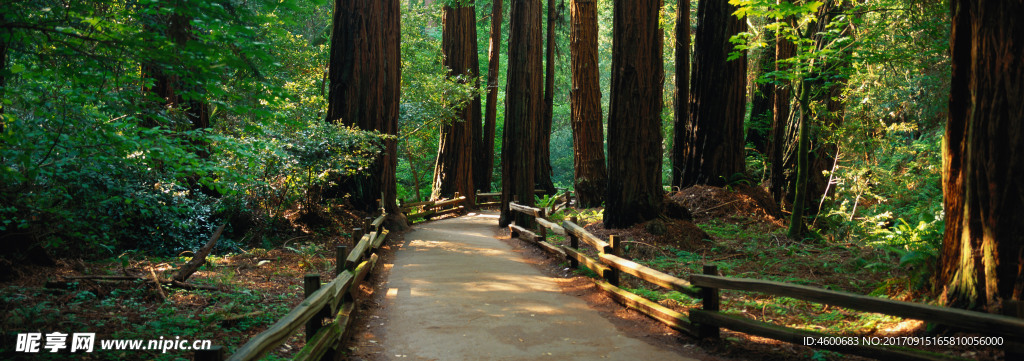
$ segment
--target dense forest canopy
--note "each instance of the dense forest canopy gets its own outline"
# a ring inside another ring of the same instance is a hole
[[[220,224],[229,224],[219,250],[279,244],[294,221],[345,210],[398,212],[394,200],[405,203],[488,190],[503,191],[503,211],[514,194],[533,205],[532,187],[582,190],[588,208],[614,198],[610,226],[626,227],[662,216],[661,195],[697,184],[735,189],[756,187],[788,215],[789,236],[796,241],[868,245],[899,256],[899,261],[928,281],[938,267],[949,214],[943,203],[943,139],[954,103],[970,96],[950,81],[985,88],[985,78],[1020,75],[1020,38],[996,43],[985,53],[959,61],[985,64],[987,57],[1008,56],[1007,74],[960,75],[956,49],[950,51],[951,30],[981,26],[981,33],[1019,37],[1020,21],[1003,18],[1021,8],[1018,0],[1001,8],[986,1],[895,0],[827,1],[708,0],[631,2],[606,0],[399,1],[398,16],[360,40],[394,47],[347,65],[356,72],[381,71],[358,88],[339,90],[342,59],[361,44],[332,55],[332,45],[344,32],[332,1],[224,0],[120,1],[6,0],[0,15],[0,237],[7,264],[66,257],[104,258],[130,251],[166,255],[198,248]],[[989,306],[1000,297],[1021,298],[1021,274],[1000,268],[1000,282],[1018,282],[1016,290],[987,296]],[[389,108],[374,113],[360,107],[370,88],[381,92]],[[1020,96],[997,104],[1018,107],[1001,115],[1005,125],[1021,121]],[[1006,125],[1006,147],[1020,146],[1020,125]],[[1015,168],[992,189],[1022,185]],[[1022,236],[999,233],[1000,241],[1020,247]],[[986,298],[971,290],[961,304],[969,305]],[[366,179],[389,183],[390,189],[365,188]],[[400,88],[376,89],[389,75]],[[644,190],[623,193],[623,185],[636,185],[642,178]],[[382,167],[393,169],[393,179],[378,174]],[[992,31],[982,26],[990,20],[1002,27]],[[1001,268],[1015,261],[1005,252]],[[971,258],[945,255],[949,263]],[[954,23],[957,15],[975,22]]]

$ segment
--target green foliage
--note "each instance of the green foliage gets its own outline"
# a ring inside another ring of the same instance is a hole
[[[313,203],[333,174],[348,175],[365,166],[368,158],[379,150],[379,136],[325,124],[322,80],[329,34],[330,4],[257,1],[243,3],[188,0],[173,4],[117,2],[32,0],[12,3],[0,21],[0,37],[10,45],[3,92],[0,141],[0,237],[7,241],[25,239],[52,252],[100,257],[131,248],[166,254],[195,248],[209,237],[215,225],[236,214],[247,213],[265,226],[298,202]],[[182,102],[170,105],[147,88],[158,86],[153,70],[177,80],[175,90]],[[196,128],[187,115],[189,101],[209,104],[211,128]],[[171,23],[186,18],[189,40],[181,42]],[[231,246],[234,241],[225,236],[220,245]]]
[[[441,36],[441,26],[431,24],[441,24],[440,13],[437,9],[417,7],[402,10],[402,93],[399,117],[400,128],[398,185],[399,199],[422,199],[430,196],[434,162],[436,158],[440,128],[443,124],[458,121],[460,111],[471,103],[472,97],[481,95],[481,90],[475,88],[472,80],[465,81],[464,76],[448,77],[449,69],[442,65]]]

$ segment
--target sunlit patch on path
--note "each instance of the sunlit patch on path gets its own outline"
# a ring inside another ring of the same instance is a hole
[[[446,360],[475,359],[527,360],[546,358],[562,360],[631,359],[641,354],[645,360],[680,360],[680,355],[626,336],[582,300],[563,294],[554,280],[542,274],[495,237],[497,215],[483,213],[422,224],[407,234],[396,256],[387,286],[385,311],[387,318],[382,345],[389,358],[430,359]]]

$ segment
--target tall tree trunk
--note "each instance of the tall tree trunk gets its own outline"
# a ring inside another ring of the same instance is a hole
[[[329,83],[327,121],[335,122],[365,130],[385,131],[384,122],[391,108],[385,102],[385,92],[388,75],[388,62],[386,58],[383,2],[368,0],[335,0],[335,4],[329,62]],[[364,173],[342,179],[338,190],[350,194],[353,208],[370,213],[376,213],[380,210],[378,202],[382,193],[383,173],[386,168],[381,155]],[[385,144],[384,151],[388,150]]]
[[[811,133],[810,167],[808,183],[805,189],[808,191],[808,209],[809,215],[817,214],[826,191],[830,189],[829,184],[830,177],[827,173],[833,170],[839,149],[838,142],[827,139],[827,135],[834,133],[836,128],[841,126],[844,116],[845,103],[841,95],[847,86],[850,72],[844,69],[850,66],[851,48],[842,48],[821,66],[821,72],[829,77],[827,82],[823,80],[812,82],[810,88],[813,92],[811,98],[814,103],[820,102],[825,104],[826,112],[820,115],[812,128],[816,130]],[[833,40],[822,35],[829,31],[828,26],[839,14],[844,13],[853,6],[849,1],[829,1],[818,9],[818,21],[815,25],[815,42],[819,49],[825,46]],[[838,36],[852,36],[854,30],[851,24],[846,24]],[[821,79],[826,77],[815,77]]]
[[[555,35],[554,31],[555,21],[555,13],[554,0],[547,0],[546,58],[545,73],[545,88],[543,114],[540,119],[537,146],[537,168],[535,176],[537,188],[544,190],[547,195],[554,196],[556,191],[551,179],[552,173],[550,158],[550,148],[551,130],[553,118],[553,104],[555,73],[554,63],[555,47]]]
[[[659,215],[664,192],[661,185],[661,161],[662,149],[661,116],[664,74],[663,63],[663,35],[658,26],[659,13],[662,4],[662,0],[616,0],[614,4],[613,42],[610,108],[608,122],[609,179],[604,216],[605,228],[623,228],[655,218]]]
[[[1024,0],[953,0],[952,5],[952,79],[948,121],[944,141],[943,164],[943,183],[946,224],[940,263],[939,282],[944,287],[943,302],[947,305],[985,309],[992,313],[999,312],[1004,300],[1021,300],[1024,295],[1024,222],[1019,221],[1024,214],[1024,55],[1024,23],[1018,18],[1024,11]]]
[[[732,15],[737,9],[725,1],[703,1],[698,3],[698,26],[694,51],[694,60],[692,72],[690,115],[687,124],[688,140],[684,145],[684,167],[681,186],[698,184],[725,185],[732,175],[744,172],[743,118],[745,111],[746,55],[732,61],[727,61],[729,53],[733,51],[733,44],[729,42],[730,37],[746,30],[746,23]]]
[[[769,190],[776,202],[781,204],[784,199],[786,188],[786,178],[784,173],[787,168],[785,162],[785,153],[787,141],[791,137],[787,137],[790,121],[790,106],[792,99],[792,85],[789,81],[775,84],[773,107],[768,156],[769,167]],[[775,63],[774,70],[783,72],[789,66],[780,62],[780,60],[791,58],[795,55],[795,45],[780,34],[775,36]]]
[[[497,101],[498,90],[501,46],[502,8],[502,0],[493,0],[492,9],[488,56],[487,95],[482,144],[482,149],[478,149],[474,160],[478,160],[476,163],[474,177],[476,188],[482,192],[490,192],[493,172],[494,154],[494,147],[496,127]]]
[[[510,22],[507,77],[506,84],[506,104],[502,153],[502,188],[500,226],[507,226],[514,219],[517,224],[526,227],[532,226],[532,219],[518,212],[511,214],[508,203],[517,197],[519,203],[532,206],[534,202],[537,134],[539,119],[542,115],[542,66],[541,47],[542,41],[541,30],[541,0],[512,0],[510,8]]]
[[[793,239],[798,240],[802,238],[806,229],[803,220],[805,212],[808,191],[806,190],[810,171],[809,156],[809,143],[810,111],[809,107],[810,97],[809,83],[806,79],[801,82],[799,99],[800,113],[798,143],[798,147],[796,151],[797,161],[794,197],[790,225],[788,232],[789,237]]]
[[[677,13],[675,55],[676,66],[674,104],[674,113],[675,119],[673,129],[672,172],[671,185],[679,188],[682,184],[682,177],[685,159],[685,147],[688,142],[686,128],[690,110],[690,32],[691,28],[690,17],[690,0],[680,0],[677,6]]]
[[[477,134],[473,129],[479,129],[480,115],[479,98],[475,99],[459,112],[460,121],[442,125],[441,129],[438,154],[434,175],[432,199],[451,198],[457,192],[467,197],[467,204],[475,204],[475,190],[473,176],[473,151]],[[478,63],[476,39],[476,27],[475,5],[470,2],[460,7],[444,6],[442,41],[442,48],[444,55],[444,65],[450,69],[449,77],[462,76],[462,82],[475,82],[478,76]]]
[[[595,0],[571,0],[570,63],[572,71],[571,112],[571,124],[573,132],[575,190],[578,202],[577,206],[584,208],[597,207],[601,205],[607,188],[607,171],[605,160],[602,123],[601,96],[598,62],[598,39],[597,6]]]
[[[382,164],[381,177],[383,211],[389,216],[388,225],[394,229],[403,229],[409,223],[399,208],[397,203],[397,176],[398,150],[397,143],[399,110],[401,89],[401,44],[401,17],[399,0],[383,0],[384,57],[386,68],[386,76],[384,86],[384,114],[382,132],[396,137],[385,141],[385,149],[379,160]]]

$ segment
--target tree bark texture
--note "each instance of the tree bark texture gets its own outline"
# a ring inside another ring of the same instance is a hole
[[[540,0],[511,0],[510,5],[508,64],[506,87],[506,101],[502,158],[502,188],[500,226],[506,226],[515,219],[516,224],[526,227],[532,226],[532,219],[517,212],[513,214],[507,205],[514,199],[518,199],[518,203],[530,206],[534,204],[537,134],[539,119],[543,112],[542,66],[541,5]]]
[[[824,103],[826,112],[817,116],[811,137],[812,148],[810,156],[810,170],[806,187],[808,200],[807,207],[810,215],[818,214],[820,201],[829,188],[829,172],[833,171],[840,144],[825,138],[841,125],[844,117],[845,103],[842,94],[847,85],[849,71],[843,70],[850,66],[850,49],[838,49],[836,57],[821,65],[821,72],[827,75],[828,81],[822,80],[811,82],[812,102]],[[820,34],[815,36],[816,46],[820,49],[833,40],[820,35],[828,32],[827,26],[840,14],[852,8],[851,2],[829,1],[819,8],[815,34]],[[851,24],[846,24],[838,36],[851,36],[854,30]],[[826,77],[816,77],[821,80]]]
[[[952,78],[948,120],[944,141],[943,164],[943,184],[946,225],[940,262],[939,282],[944,287],[943,302],[948,305],[983,309],[999,313],[1003,300],[1021,300],[1024,295],[1024,223],[1020,219],[1024,212],[1024,35],[1024,23],[1018,18],[1024,11],[1024,0],[955,0],[951,2],[952,12],[951,52],[952,56]]]
[[[550,157],[550,145],[553,116],[553,105],[555,74],[555,35],[554,31],[556,14],[554,0],[547,0],[547,12],[545,70],[545,87],[543,113],[540,119],[538,134],[537,153],[536,187],[545,191],[548,195],[553,197],[557,191],[551,180],[552,172]]]
[[[775,84],[771,129],[769,133],[770,138],[768,155],[769,169],[769,190],[775,201],[782,204],[787,187],[785,172],[787,168],[784,156],[787,146],[794,137],[788,136],[787,130],[794,128],[789,126],[791,122],[790,112],[792,99],[792,85],[789,81]],[[779,61],[795,56],[795,45],[780,34],[775,39],[775,63],[774,70],[783,72],[789,66]]]
[[[384,106],[385,116],[383,120],[382,133],[397,136],[399,128],[398,123],[401,88],[401,30],[400,0],[383,0],[384,14],[383,18],[385,37],[384,42],[386,67],[386,74],[384,88]],[[380,159],[382,166],[381,180],[383,209],[385,213],[398,218],[405,224],[404,216],[398,207],[397,200],[397,169],[398,157],[397,138],[385,140],[385,150]]]
[[[687,123],[687,142],[683,143],[684,166],[681,185],[685,187],[696,184],[725,185],[732,175],[744,172],[743,118],[745,111],[746,55],[732,61],[726,60],[734,45],[729,42],[730,37],[747,30],[746,22],[732,15],[737,9],[725,1],[701,1],[698,5],[698,25],[695,42],[690,101],[690,116]]]
[[[690,95],[690,32],[691,28],[690,17],[690,0],[680,0],[677,6],[677,13],[675,55],[676,68],[674,102],[674,112],[675,120],[673,128],[672,173],[671,186],[680,187],[682,183],[682,172],[684,168],[685,156],[684,148],[688,141],[686,135],[686,126],[689,115],[690,107],[689,99]]]
[[[452,198],[456,192],[467,197],[467,204],[475,204],[475,190],[473,176],[473,155],[478,133],[473,130],[479,130],[480,116],[479,99],[476,99],[460,111],[460,120],[442,125],[441,129],[438,154],[434,174],[432,199]],[[479,74],[476,38],[476,27],[475,5],[470,3],[460,7],[445,6],[443,15],[442,48],[444,55],[444,65],[450,69],[449,77],[462,76],[461,82],[475,82]]]
[[[661,117],[664,71],[662,63],[663,35],[659,27],[659,12],[662,4],[662,0],[616,0],[614,4],[613,45],[610,106],[608,123],[609,179],[604,216],[604,225],[608,228],[623,228],[655,218],[659,215],[664,192],[661,185],[661,162],[662,148]]]
[[[503,0],[493,0],[492,9],[488,56],[487,92],[482,143],[483,149],[478,150],[474,159],[476,163],[474,175],[475,185],[480,192],[490,192],[493,172],[495,135],[496,129],[497,103],[501,46],[502,8]]]
[[[385,40],[384,4],[380,1],[362,0],[335,0],[328,77],[329,83],[327,121],[370,131],[385,131],[384,124],[390,110],[385,101],[388,65],[386,57]],[[339,190],[350,195],[351,205],[356,209],[369,213],[378,213],[382,190],[383,176],[386,166],[382,155],[364,172],[351,177],[345,177],[340,180]],[[385,144],[382,154],[389,148]]]
[[[607,171],[605,160],[602,123],[601,94],[599,79],[597,5],[594,0],[572,0],[570,4],[571,19],[570,40],[570,63],[572,71],[571,110],[571,124],[573,133],[574,159],[574,180],[578,206],[584,208],[597,207],[601,205],[607,188]]]

